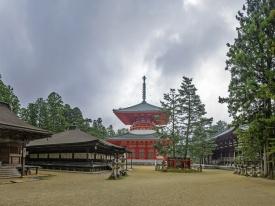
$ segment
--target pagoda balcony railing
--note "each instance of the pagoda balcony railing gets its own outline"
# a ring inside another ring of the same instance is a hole
[[[155,124],[151,122],[143,122],[137,121],[139,122],[134,122],[132,126],[131,125],[130,130],[154,130],[155,126]]]

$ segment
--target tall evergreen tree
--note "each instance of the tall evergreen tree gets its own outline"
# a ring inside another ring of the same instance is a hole
[[[38,118],[38,109],[36,104],[35,103],[31,103],[27,106],[29,107],[27,108],[29,112],[28,115],[29,115],[28,118],[28,123],[34,126],[37,126]]]
[[[106,130],[107,131],[107,135],[108,137],[112,137],[115,136],[115,132],[112,125],[109,125]]]
[[[47,103],[43,98],[38,98],[35,103],[36,104],[37,112],[37,127],[44,129],[47,129],[49,126],[49,113]]]
[[[161,101],[162,109],[163,107],[164,111],[168,113],[170,117],[167,126],[159,130],[160,139],[160,143],[158,145],[158,149],[160,152],[161,148],[159,148],[163,145],[161,143],[163,140],[163,138],[168,138],[171,144],[171,148],[168,150],[172,152],[172,156],[175,157],[176,155],[176,145],[178,144],[179,140],[179,109],[180,111],[179,104],[179,96],[176,91],[175,89],[170,89],[169,93],[165,93],[163,99],[163,101]]]
[[[55,92],[51,92],[53,93],[50,93],[47,99],[48,108],[49,116],[49,130],[55,132],[60,132],[65,130],[66,128],[64,113],[64,108],[62,99],[60,95]]]
[[[249,127],[246,133],[243,131],[239,134],[246,139],[247,144],[245,147],[251,147],[251,151],[254,143],[260,144],[261,149],[264,172],[265,177],[271,169],[267,163],[272,154],[268,154],[268,140],[274,138],[268,130],[274,130],[275,120],[274,116],[275,114],[275,60],[274,55],[275,47],[274,43],[275,35],[275,4],[274,0],[248,0],[241,11],[239,11],[236,18],[241,25],[236,29],[238,35],[233,44],[226,44],[229,48],[227,55],[226,66],[226,70],[230,71],[231,75],[231,79],[229,87],[229,97],[218,99],[222,103],[227,103],[229,112],[233,119],[233,124],[237,127],[241,125],[248,125]],[[250,133],[251,129],[257,126],[257,135]],[[266,123],[271,121],[273,126],[269,128]],[[250,141],[255,138],[259,138],[257,141]],[[243,154],[247,153],[243,150]],[[248,143],[253,142],[253,144]]]
[[[73,125],[83,130],[83,131],[87,131],[89,126],[89,119],[84,119],[81,110],[77,107],[71,108],[69,104],[65,104],[64,107],[64,114],[66,125],[67,128]]]
[[[19,117],[23,120],[27,122],[29,122],[29,112],[28,108],[21,108],[19,112]]]
[[[16,113],[18,113],[20,109],[20,103],[18,98],[14,93],[13,89],[10,85],[6,85],[2,80],[1,77],[1,73],[0,76],[0,101],[7,103],[10,105],[12,111]]]
[[[190,144],[190,147],[192,160],[201,164],[204,164],[204,159],[212,155],[216,145],[214,140],[213,137],[213,132],[211,124],[212,124],[213,119],[211,118],[201,118],[199,122],[196,124]]]
[[[183,76],[181,85],[179,91],[178,89],[179,95],[180,119],[181,136],[183,137],[181,140],[181,144],[183,144],[183,157],[186,158],[189,154],[189,145],[190,139],[192,136],[195,128],[198,123],[201,119],[206,113],[204,104],[202,104],[200,98],[196,93],[197,90],[192,82],[192,79],[187,77]]]
[[[68,129],[68,127],[73,125],[74,124],[73,119],[72,109],[70,105],[69,104],[65,104],[64,107],[64,117],[66,122],[66,126]]]
[[[102,125],[102,120],[100,117],[96,122],[96,128],[91,127],[90,124],[92,121],[88,118],[84,118],[81,111],[78,107],[71,108],[70,104],[64,104],[60,95],[55,92],[49,94],[48,99],[38,98],[35,102],[28,104],[28,108],[22,108],[20,111],[20,117],[24,120],[35,126],[55,132],[59,132],[63,131],[67,129],[71,126],[75,126],[86,132],[92,131],[91,134],[99,137],[106,136],[106,133],[104,125]]]
[[[107,137],[107,131],[104,125],[103,124],[102,118],[98,118],[98,119],[92,121],[93,123],[92,122],[92,127],[89,128],[89,133],[92,135],[103,139]]]

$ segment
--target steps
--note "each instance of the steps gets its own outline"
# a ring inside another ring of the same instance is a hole
[[[21,176],[19,172],[15,167],[11,166],[0,166],[0,179],[3,178],[10,178],[19,177]]]

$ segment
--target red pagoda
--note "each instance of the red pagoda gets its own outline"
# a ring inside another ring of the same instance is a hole
[[[168,120],[168,115],[161,108],[147,103],[146,100],[146,84],[145,82],[146,78],[144,75],[143,80],[143,88],[142,97],[143,101],[140,103],[126,108],[114,109],[113,111],[118,118],[126,125],[130,125],[130,129],[129,133],[122,135],[109,138],[107,141],[116,145],[124,147],[131,151],[132,151],[132,157],[134,162],[148,163],[152,162],[156,159],[157,153],[156,149],[153,147],[158,139],[155,129],[156,126],[163,126],[167,124]]]

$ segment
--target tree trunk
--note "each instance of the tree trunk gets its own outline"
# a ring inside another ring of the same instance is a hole
[[[264,177],[267,177],[268,173],[268,169],[267,156],[267,144],[265,144],[263,150],[264,150],[263,153],[263,164],[262,173]]]
[[[191,105],[190,95],[189,95],[188,110],[188,121],[186,135],[185,149],[184,158],[185,160],[187,157],[188,150],[189,144],[189,135],[190,129],[191,113],[191,107],[190,103]]]
[[[173,151],[172,150],[173,154],[173,158],[175,158],[175,116],[174,112],[176,111],[173,111],[173,115],[172,126],[172,134],[173,142],[172,149]]]
[[[175,141],[173,141],[173,158],[175,158]]]
[[[172,118],[172,133],[173,143],[172,148],[173,152],[172,150],[173,154],[173,158],[175,158],[175,111],[176,113],[175,109],[176,111],[175,106],[175,99],[173,95],[173,103]]]

